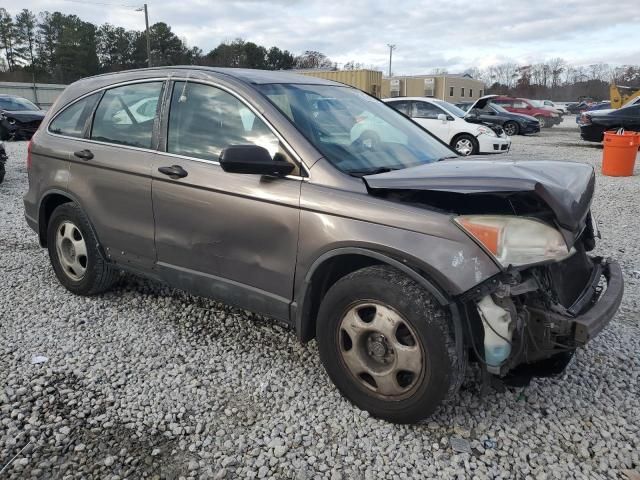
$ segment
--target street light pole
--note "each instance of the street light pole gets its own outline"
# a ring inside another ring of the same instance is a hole
[[[145,18],[146,32],[146,39],[147,59],[147,63],[148,67],[151,67],[151,59],[150,36],[149,25],[148,14],[148,10],[146,2],[141,8],[137,8],[136,11],[144,11]]]
[[[391,77],[392,75],[392,51],[396,49],[396,45],[394,44],[387,44],[387,45],[389,48],[389,72],[388,76]]]
[[[150,38],[149,25],[147,4],[145,2],[144,7],[145,20],[146,28],[146,36],[147,52],[148,60],[147,58],[148,67],[151,67],[151,57]]]

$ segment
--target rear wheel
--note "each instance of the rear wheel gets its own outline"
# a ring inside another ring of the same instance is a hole
[[[50,218],[47,231],[47,244],[51,263],[58,279],[69,291],[81,295],[90,295],[100,293],[109,289],[117,278],[118,272],[104,260],[98,246],[98,242],[86,216],[79,206],[73,203],[66,203],[55,208]]]
[[[456,393],[464,375],[463,359],[458,358],[447,311],[437,304],[432,295],[408,277],[388,266],[372,266],[357,271],[341,279],[330,288],[322,302],[319,313],[316,332],[321,359],[329,376],[344,396],[360,408],[368,411],[375,416],[399,423],[413,423],[431,414],[443,401]]]
[[[507,136],[513,136],[518,135],[520,128],[519,130],[519,125],[515,122],[511,121],[507,121],[503,126],[503,128]]]
[[[451,144],[454,149],[461,155],[466,156],[477,154],[479,150],[479,146],[476,138],[469,134],[461,134],[454,138]]]

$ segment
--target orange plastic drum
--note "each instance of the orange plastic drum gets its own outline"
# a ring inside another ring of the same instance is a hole
[[[602,166],[602,174],[609,176],[632,176],[639,145],[640,145],[640,134],[635,132],[624,132],[619,134],[614,132],[604,132],[604,146]]]

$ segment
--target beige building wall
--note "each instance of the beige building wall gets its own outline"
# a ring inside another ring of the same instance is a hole
[[[382,98],[388,98],[394,96],[410,96],[421,97],[425,96],[440,99],[453,103],[478,100],[484,93],[485,87],[483,82],[468,77],[447,75],[433,76],[425,75],[423,76],[400,77],[386,78],[382,80]]]
[[[363,70],[355,70],[321,71],[322,70],[294,71],[294,73],[311,76],[325,79],[347,84],[380,98],[382,94],[382,72],[380,71],[361,69]]]

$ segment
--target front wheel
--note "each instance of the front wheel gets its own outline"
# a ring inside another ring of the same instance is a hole
[[[507,136],[513,136],[518,135],[519,131],[519,125],[515,122],[511,121],[507,121],[503,126],[503,128]]]
[[[541,129],[542,128],[546,128],[550,126],[550,122],[544,117],[540,116],[538,117],[536,117],[539,123]]]
[[[463,156],[467,156],[477,154],[479,150],[478,140],[473,135],[467,134],[462,134],[457,136],[456,136],[452,142],[452,146],[456,152]]]
[[[342,278],[330,288],[322,302],[318,316],[316,333],[321,360],[330,378],[344,396],[361,409],[367,410],[374,416],[398,423],[413,423],[433,413],[442,402],[456,393],[464,377],[464,362],[457,355],[448,311],[438,305],[432,295],[407,276],[388,266],[372,266],[357,271]]]

